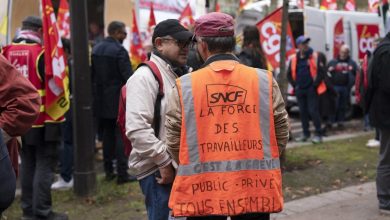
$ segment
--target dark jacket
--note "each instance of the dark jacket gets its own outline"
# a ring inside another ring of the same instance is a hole
[[[0,129],[4,130],[9,136],[13,137],[23,135],[30,129],[32,125],[39,115],[40,110],[41,99],[36,89],[27,78],[26,78],[19,72],[0,54]],[[15,137],[14,138],[6,142],[8,148],[8,152],[12,162],[16,175],[18,172],[18,151],[19,145]],[[6,141],[4,136],[2,140]]]
[[[244,48],[238,56],[242,64],[252,67],[257,68],[263,69],[267,70],[267,63],[263,63],[263,60],[266,61],[264,60],[266,59],[262,59],[261,54],[254,49],[248,48]]]
[[[373,58],[368,68],[368,88],[366,96],[366,101],[367,110],[370,114],[370,121],[374,127],[385,129],[390,129],[390,86],[390,33],[388,33],[382,42],[378,46],[375,50],[373,54]]]
[[[328,69],[330,74],[330,80],[334,86],[345,86],[352,87],[354,83],[358,67],[355,61],[348,57],[347,59],[343,60],[339,58],[331,60],[328,65]]]
[[[133,73],[131,66],[130,59],[127,51],[118,41],[111,37],[107,37],[93,48],[92,55],[92,75],[93,97],[94,98],[93,103],[94,113],[97,118],[115,119],[117,117],[119,101],[120,91],[123,85],[125,85],[128,79]]]
[[[320,59],[320,54],[317,61],[317,75],[315,79],[313,79],[312,85],[316,88],[317,88],[323,79],[325,74],[325,64],[323,59]],[[291,62],[290,62],[288,67],[287,74],[288,80],[291,85],[296,89],[297,89],[297,84],[296,82],[292,77]],[[311,54],[313,52],[311,48],[308,52],[309,53],[305,58],[306,61],[309,62],[308,59]],[[299,52],[296,54],[297,58],[299,58]],[[298,79],[299,75],[297,72],[297,77]],[[299,61],[298,59],[297,63],[298,66]],[[308,67],[309,69],[309,65],[307,65]],[[297,67],[297,71],[298,73],[298,69]]]

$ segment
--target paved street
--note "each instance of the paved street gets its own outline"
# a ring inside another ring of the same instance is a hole
[[[376,197],[376,190],[374,181],[363,185],[348,187],[343,189],[304,198],[286,203],[284,210],[282,213],[271,215],[272,220],[348,220],[389,220],[390,216],[381,215],[378,210],[378,203]]]

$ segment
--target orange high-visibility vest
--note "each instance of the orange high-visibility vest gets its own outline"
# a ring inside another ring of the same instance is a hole
[[[169,206],[172,210],[174,216],[199,216],[222,215],[227,216],[243,214],[264,212],[269,213],[281,211],[283,207],[282,182],[278,148],[275,133],[272,99],[272,73],[266,71],[245,66],[235,61],[215,61],[208,66],[193,73],[183,76],[177,80],[177,84],[182,108],[182,123],[179,158],[180,162],[170,197]]]
[[[317,68],[318,54],[317,52],[313,52],[313,53],[308,60],[308,62],[310,69],[310,73],[313,80],[314,81],[317,76]],[[292,56],[291,61],[291,68],[292,78],[295,82],[296,79],[297,71],[296,72],[297,66],[297,58],[296,54]],[[327,89],[323,79],[317,88],[317,93],[318,95],[322,94],[327,91],[325,90]]]

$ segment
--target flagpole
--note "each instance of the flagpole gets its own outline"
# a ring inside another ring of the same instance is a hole
[[[287,92],[288,84],[286,68],[286,45],[287,37],[286,39],[287,33],[288,17],[288,13],[289,1],[287,0],[283,0],[282,17],[281,33],[280,54],[280,62],[279,69],[280,67],[279,75],[278,80],[279,78],[279,85],[283,98],[286,104],[287,96]]]
[[[92,109],[92,99],[91,78],[89,66],[89,52],[87,32],[87,1],[70,0],[71,32],[71,43],[73,58],[72,86],[73,98],[73,119],[74,149],[74,192],[76,195],[81,197],[90,196],[96,191],[96,173],[94,167],[94,151],[95,145],[93,128]]]

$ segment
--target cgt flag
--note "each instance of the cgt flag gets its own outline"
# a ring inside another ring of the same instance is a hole
[[[70,20],[69,5],[67,0],[61,0],[60,3],[58,11],[57,20],[58,27],[60,34],[60,36],[66,38],[66,39],[70,39]]]
[[[194,21],[191,8],[189,2],[186,7],[185,7],[178,20],[184,27],[188,29],[189,26],[193,25],[195,21]]]
[[[43,24],[45,66],[45,84],[46,96],[45,109],[47,114],[55,120],[64,115],[69,108],[69,88],[68,86],[69,82],[66,70],[66,60],[64,55],[62,43],[59,34],[56,23],[56,19],[51,1],[52,0],[42,0]]]
[[[380,4],[380,0],[368,0],[368,11],[373,13],[377,13],[378,12],[378,8]]]
[[[266,55],[267,59],[271,65],[273,69],[279,68],[280,56],[281,31],[282,6],[273,12],[262,20],[256,24],[260,34],[260,43],[264,52]],[[291,28],[288,22],[287,29],[287,35],[286,56],[288,57],[295,53],[295,46],[293,40]]]
[[[133,69],[137,69],[135,68],[141,63],[145,61],[147,57],[143,48],[140,34],[138,28],[135,11],[134,12],[134,8],[132,11],[133,15],[133,23],[131,36],[131,40],[130,53],[131,61]]]
[[[322,0],[320,7],[320,9],[325,10],[337,10],[337,4],[336,0]]]
[[[148,34],[152,35],[152,30],[155,25],[156,27],[156,21],[154,11],[153,2],[151,2],[150,11],[149,17],[148,26],[147,30]]]
[[[338,22],[335,24],[334,33],[333,53],[333,55],[334,59],[335,58],[339,55],[339,51],[341,47],[345,42],[344,28],[343,25],[343,18],[340,18]]]
[[[345,9],[347,11],[356,11],[356,7],[355,0],[347,0],[345,4],[344,10]]]

